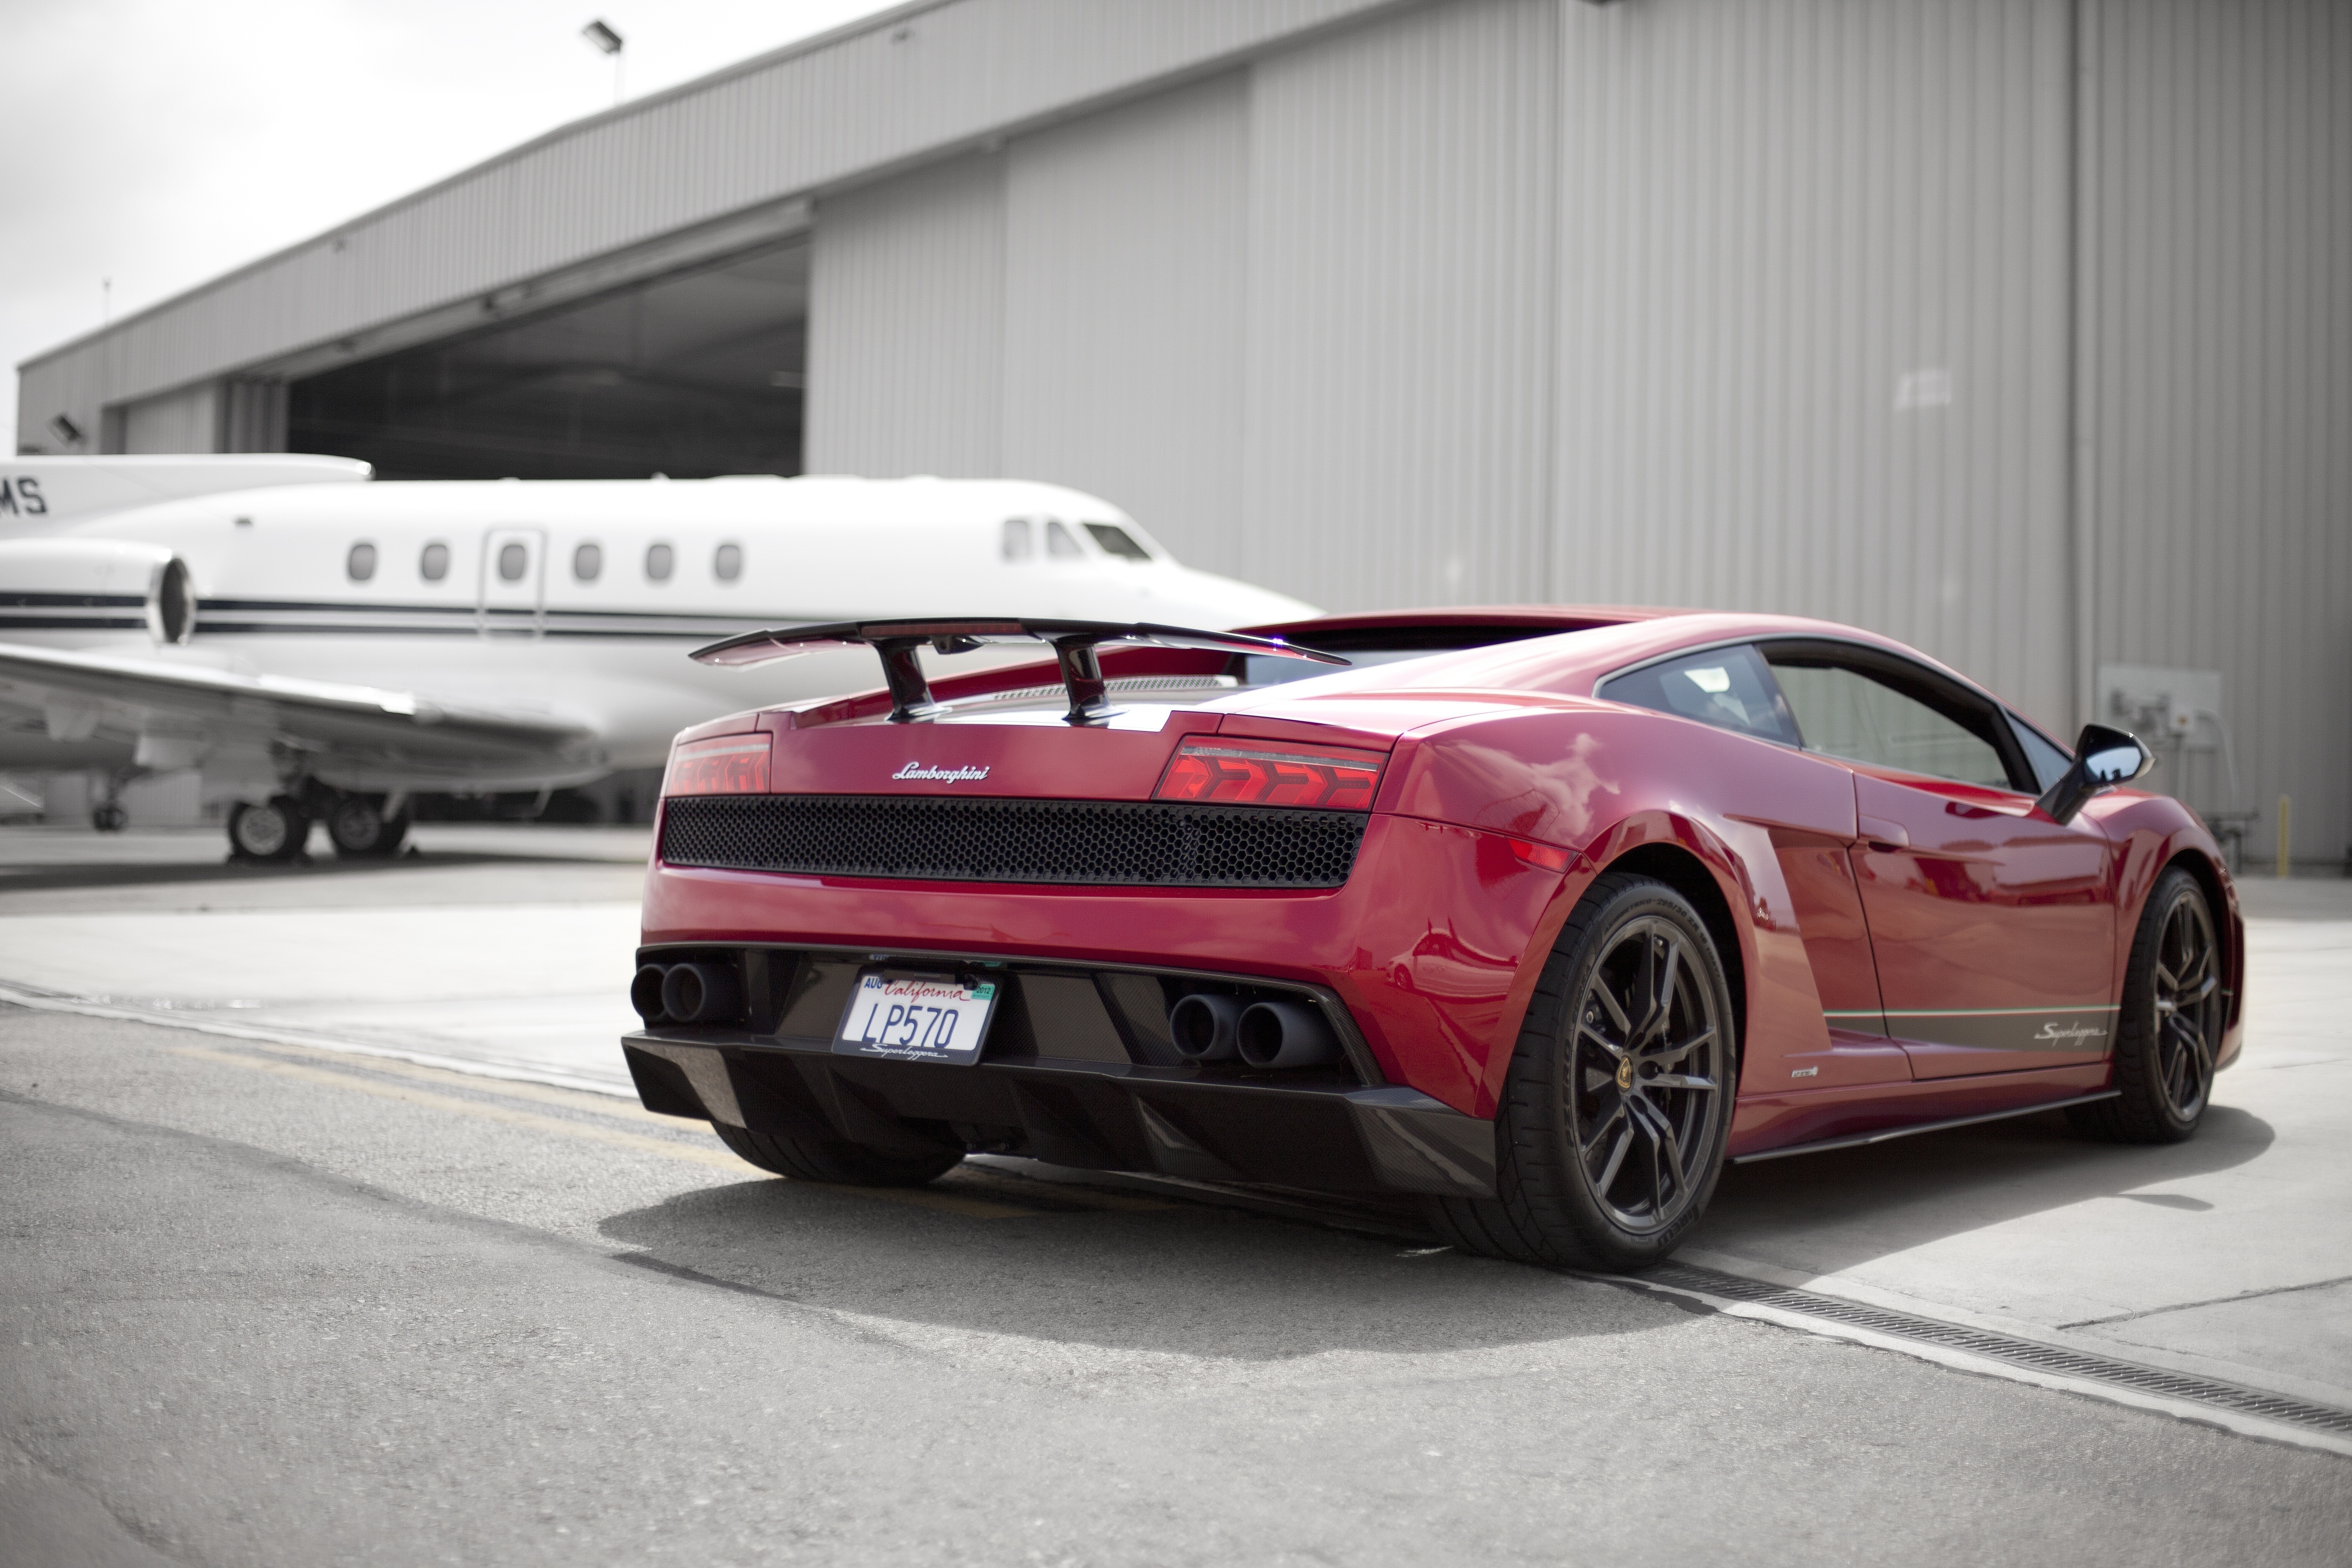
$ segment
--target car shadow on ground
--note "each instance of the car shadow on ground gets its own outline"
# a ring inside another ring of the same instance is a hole
[[[1855,1149],[1731,1167],[1688,1246],[1765,1261],[1801,1255],[1803,1268],[1824,1274],[1998,1224],[2100,1198],[2199,1212],[2211,1205],[2185,1194],[2141,1194],[2138,1189],[2236,1167],[2261,1157],[2276,1139],[2270,1123],[2244,1110],[2215,1104],[2192,1139],[2171,1145],[2109,1145],[2075,1135],[2059,1112],[2017,1119]]]
[[[1406,1239],[1385,1239],[1190,1201],[1109,1210],[1076,1206],[1046,1183],[964,1180],[961,1172],[935,1190],[1003,1203],[1066,1205],[1024,1217],[975,1218],[781,1179],[692,1191],[604,1222],[605,1237],[641,1250],[630,1260],[845,1312],[937,1328],[1119,1350],[1227,1360],[1275,1362],[1333,1352],[1429,1352],[1654,1331],[1686,1321],[1670,1304],[1624,1289],[1527,1268],[1474,1258]]]
[[[1275,1361],[1328,1352],[1463,1350],[1672,1328],[1679,1315],[1664,1300],[1546,1270],[1479,1259],[1415,1243],[1177,1199],[1157,1207],[1088,1208],[1066,1190],[965,1167],[928,1193],[1033,1210],[1024,1216],[977,1217],[844,1190],[771,1179],[697,1190],[606,1220],[599,1228],[643,1266],[842,1311],[950,1330],[1210,1358]],[[2235,1165],[2260,1156],[2274,1137],[2269,1124],[2244,1111],[2217,1106],[2196,1140],[2161,1148],[2102,1145],[2073,1137],[2060,1117],[2038,1118],[1731,1171],[1692,1246],[1736,1254],[1799,1250],[1821,1271],[2016,1217]],[[2191,1207],[2199,1201],[2158,1193],[2159,1206]]]

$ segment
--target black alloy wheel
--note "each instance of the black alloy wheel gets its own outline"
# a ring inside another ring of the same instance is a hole
[[[2221,984],[2223,956],[2210,903],[2194,876],[2176,866],[2160,878],[2145,908],[2126,970],[2114,1056],[2116,1098],[2069,1113],[2078,1130],[2110,1142],[2177,1142],[2192,1135],[2208,1108],[2227,1018],[2228,994]]]
[[[227,825],[233,858],[257,861],[285,861],[301,855],[310,825],[308,817],[289,796],[280,795],[262,804],[239,803],[233,808]]]
[[[127,811],[119,803],[108,802],[94,807],[91,814],[93,829],[101,833],[122,832],[127,826]]]
[[[1596,1202],[1616,1226],[1640,1235],[1670,1224],[1687,1206],[1698,1183],[1688,1161],[1702,1151],[1724,1095],[1718,1068],[1724,1031],[1712,992],[1689,959],[1690,935],[1665,916],[1652,915],[1622,925],[1590,978],[1575,1026],[1569,1112],[1577,1154]]]
[[[1720,1173],[1738,1077],[1734,1008],[1724,966],[1706,921],[1678,890],[1648,878],[1613,872],[1595,881],[1565,928],[1531,1004],[1509,1070],[1498,1125],[1497,1199],[1435,1199],[1433,1218],[1445,1238],[1470,1250],[1538,1263],[1618,1269],[1641,1268],[1667,1257],[1702,1214]]]

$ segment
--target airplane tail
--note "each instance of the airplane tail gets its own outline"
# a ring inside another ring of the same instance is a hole
[[[63,522],[177,499],[278,486],[365,481],[373,476],[372,465],[356,459],[304,454],[236,454],[0,458],[0,532],[37,531]]]

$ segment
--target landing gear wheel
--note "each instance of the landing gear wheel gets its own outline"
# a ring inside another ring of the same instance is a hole
[[[713,1130],[730,1150],[754,1166],[793,1179],[836,1184],[873,1186],[915,1186],[928,1184],[961,1162],[964,1150],[943,1145],[936,1153],[904,1155],[885,1152],[844,1141],[820,1141],[751,1131],[714,1121]]]
[[[227,826],[234,858],[264,861],[289,861],[300,854],[308,836],[309,819],[291,798],[281,795],[264,804],[240,803],[232,809]]]
[[[2112,1142],[2160,1143],[2183,1142],[2194,1133],[2209,1104],[2215,1065],[2226,1022],[2220,946],[2209,902],[2195,878],[2177,866],[2161,876],[2144,910],[2128,960],[2115,1049],[2113,1087],[2122,1092],[2115,1099],[2069,1110],[2069,1120],[2078,1132]]]
[[[93,828],[100,833],[121,832],[127,826],[127,812],[121,805],[110,802],[99,805],[92,809],[91,817]]]
[[[1498,1124],[1497,1199],[1433,1199],[1433,1220],[1444,1239],[1465,1250],[1537,1264],[1621,1270],[1653,1265],[1669,1255],[1704,1212],[1720,1173],[1738,1073],[1731,994],[1715,943],[1696,910],[1675,889],[1648,878],[1616,872],[1597,879],[1570,918],[1538,983],[1507,1074]]]
[[[329,837],[339,856],[347,858],[388,858],[398,852],[409,825],[406,814],[388,818],[383,813],[381,797],[349,794],[337,796],[325,816]]]

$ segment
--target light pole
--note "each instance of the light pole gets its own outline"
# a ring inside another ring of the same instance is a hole
[[[622,35],[602,19],[593,19],[582,30],[582,36],[601,52],[610,57],[614,63],[614,102],[616,107],[622,100],[625,39]]]

